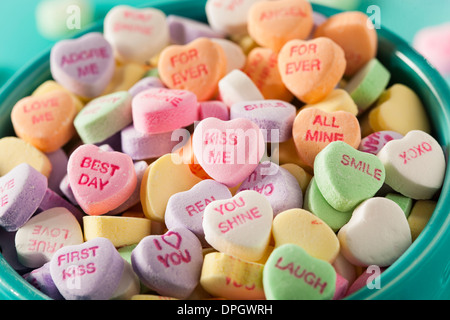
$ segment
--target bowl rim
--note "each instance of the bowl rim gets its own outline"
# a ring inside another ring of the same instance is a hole
[[[445,215],[446,208],[450,208],[450,196],[446,200],[440,195],[434,212],[441,212],[437,214],[433,214],[425,227],[418,237],[399,259],[398,259],[381,274],[380,278],[385,284],[382,289],[377,290],[361,289],[344,299],[382,299],[387,290],[407,278],[409,272],[417,270],[420,263],[428,259],[434,247],[450,228],[450,215]],[[445,123],[450,123],[449,110],[444,106],[450,106],[450,91],[446,81],[435,68],[403,39],[382,25],[378,35],[390,42],[395,43],[398,48],[397,52],[404,56],[399,58],[403,59],[413,67],[437,99],[445,119]],[[8,298],[17,299],[50,299],[46,295],[40,292],[25,280],[8,264],[0,253],[0,293],[10,293]],[[30,76],[30,69],[39,72],[40,67],[49,65],[50,48],[49,48],[18,70],[0,89],[0,107],[11,96],[18,86],[23,85]],[[177,12],[190,14],[203,7],[207,0],[194,1],[188,0],[155,0],[137,7],[151,7],[159,9],[165,12],[172,12],[173,6],[177,6]],[[69,38],[77,38],[84,34],[94,31],[102,30],[103,18],[95,22]],[[313,10],[328,16],[341,12],[341,10],[312,3]],[[447,166],[441,194],[450,194],[450,181],[449,183],[450,170]],[[439,141],[448,154],[448,138],[441,135]],[[450,260],[445,267],[445,271],[450,274]],[[205,18],[205,13],[201,12],[199,16]],[[450,286],[449,280],[444,285]],[[426,70],[426,74],[422,70]]]

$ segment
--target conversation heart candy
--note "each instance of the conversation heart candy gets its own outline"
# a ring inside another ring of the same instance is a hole
[[[293,136],[298,155],[303,162],[311,167],[314,167],[314,161],[318,153],[330,143],[334,141],[342,141],[355,148],[359,146],[361,138],[359,122],[356,116],[348,112],[342,111],[338,111],[329,113],[315,108],[307,108],[300,111],[296,117],[293,126]]]
[[[49,188],[47,188],[43,198],[39,205],[38,211],[36,213],[57,207],[62,207],[70,211],[75,218],[80,224],[82,222],[82,218],[84,214],[79,208],[68,201],[63,197],[58,194]]]
[[[96,146],[89,144],[79,146],[70,156],[68,164],[68,176],[70,185],[77,202],[86,214],[93,215],[100,215],[116,208],[128,199],[135,189],[137,181],[132,159],[126,154],[119,152],[107,152]]]
[[[397,82],[382,93],[374,107],[370,110],[368,115],[369,119],[369,124],[373,131],[395,131],[405,136],[410,130],[419,130],[431,133],[431,125],[424,106],[416,93],[411,88]]]
[[[75,132],[73,121],[77,112],[73,100],[68,93],[62,90],[46,93],[41,96],[37,96],[26,97],[18,101],[14,106],[11,112],[11,119],[16,135],[34,146],[40,150],[46,153],[54,152],[63,146],[74,136]]]
[[[4,175],[0,177],[0,225],[6,230],[10,232],[17,230],[27,222],[36,210],[44,197],[47,187],[47,178],[27,163],[21,163]]]
[[[412,207],[410,214],[407,219],[411,231],[412,241],[415,241],[420,234],[428,223],[430,218],[433,214],[437,204],[437,201],[431,200],[417,200]]]
[[[430,134],[419,130],[412,130],[406,134],[403,138],[389,141],[380,151],[377,155],[384,166],[386,171],[386,183],[396,191],[410,198],[423,200],[427,199],[431,199],[442,185],[445,174],[446,164],[445,156],[441,146]]]
[[[54,253],[59,249],[65,246],[81,244],[84,240],[82,231],[79,223],[69,210],[63,207],[56,207],[41,212],[30,219],[16,232],[15,243],[19,261],[25,265],[34,268],[40,267],[51,260]]]
[[[169,28],[170,38],[172,43],[180,45],[184,45],[198,38],[204,37],[209,38],[225,38],[225,33],[218,31],[212,29],[208,24],[192,19],[172,14],[167,16],[167,23]]]
[[[135,96],[132,101],[132,118],[135,129],[143,133],[162,133],[172,131],[190,125],[197,120],[198,114],[198,101],[196,95],[192,92],[185,90],[158,88],[152,88],[144,91]]]
[[[246,56],[242,49],[239,45],[232,41],[227,39],[217,38],[210,39],[215,43],[222,47],[223,50],[226,57],[227,68],[225,73],[227,74],[235,69],[242,69],[246,62]]]
[[[133,98],[139,93],[146,90],[146,89],[157,88],[164,88],[165,86],[159,78],[155,76],[147,76],[136,82],[128,91],[130,93]]]
[[[260,163],[254,171],[242,182],[237,191],[238,192],[245,190],[254,190],[265,196],[269,201],[272,207],[274,216],[283,211],[293,208],[301,208],[303,204],[303,196],[302,191],[295,177],[287,170],[270,161],[265,161]]]
[[[107,239],[99,237],[78,245],[65,246],[55,252],[50,261],[50,273],[55,284],[60,292],[66,300],[107,300],[111,298],[118,287],[123,273],[125,260],[120,255],[111,242]]]
[[[333,230],[321,219],[305,209],[299,208],[294,208],[279,213],[273,220],[272,232],[275,243],[275,248],[287,243],[292,243],[301,247],[312,256],[319,259],[327,261],[330,263],[334,262],[339,252],[339,242]],[[315,239],[321,239],[319,242]]]
[[[282,81],[278,66],[278,54],[269,48],[257,47],[254,48],[248,53],[246,63],[242,70],[246,73],[255,84],[265,99],[279,99],[288,102],[292,100],[293,95],[286,87]]]
[[[377,51],[377,33],[372,21],[367,15],[362,12],[356,11],[346,11],[348,12],[337,13],[330,17],[315,30],[314,37],[325,37],[329,38],[339,45],[345,51],[345,58],[347,62],[345,70],[345,75],[349,76],[354,74],[375,56]]]
[[[389,131],[380,131],[374,132],[365,137],[361,139],[360,145],[358,148],[359,151],[367,152],[376,155],[384,146],[389,141],[403,138],[403,135],[398,133],[394,131]]]
[[[346,62],[343,49],[329,38],[321,37],[306,41],[296,39],[287,42],[280,51],[278,57],[278,65],[282,80],[286,87],[300,100],[308,104],[317,102],[324,98],[334,89],[341,79],[345,70]]]
[[[383,164],[378,157],[372,154],[359,151],[342,141],[334,141],[327,145],[316,157],[314,165],[314,176],[318,187],[321,193],[328,203],[334,208],[339,211],[348,211],[356,207],[360,202],[374,196],[384,183],[386,175],[386,171]]]
[[[99,97],[89,102],[77,116],[74,121],[74,124],[78,134],[84,143],[92,144],[101,142],[112,136],[124,128],[132,123],[131,103],[132,99],[131,95],[126,91],[121,91],[104,96]]]
[[[81,98],[80,98],[58,83],[56,81],[52,80],[47,80],[40,85],[32,92],[31,96],[38,96],[46,94],[50,92],[62,90],[69,94],[72,99],[74,104],[77,111],[78,113],[83,108],[85,103],[83,102]]]
[[[248,119],[236,119],[228,121],[224,121],[214,118],[207,118],[198,123],[193,135],[193,148],[194,154],[198,162],[208,175],[215,180],[224,184],[229,187],[233,187],[237,185],[253,171],[259,163],[265,151],[264,137],[261,131],[257,125]]]
[[[208,101],[203,101],[199,103],[199,121],[209,117],[215,117],[222,120],[227,121],[225,120],[230,120],[229,109],[227,105],[223,102],[219,100],[212,100]]]
[[[89,98],[99,96],[106,87],[113,76],[115,65],[113,50],[111,46],[101,33],[92,32],[75,39],[67,39],[59,41],[52,47],[50,55],[50,67],[51,73],[54,79],[63,86],[72,92],[82,97]]]
[[[354,210],[350,221],[339,230],[338,236],[341,246],[342,253],[346,259],[355,265],[362,266],[376,265],[382,267],[390,266],[411,244],[411,232],[405,215],[402,209],[393,201],[389,199],[380,197],[374,197],[363,202]]]
[[[264,265],[259,263],[243,260],[221,252],[212,252],[205,255],[202,270],[200,281],[203,288],[209,293],[217,297],[222,297],[226,299],[252,300],[265,299],[263,284],[263,271]]]
[[[264,97],[250,77],[242,71],[237,69],[234,69],[221,79],[218,84],[220,98],[229,108],[235,103],[243,101],[262,100],[264,99]]]
[[[228,199],[232,197],[230,190],[224,185],[216,181],[208,179],[198,183],[188,191],[178,192],[170,197],[167,204],[165,214],[165,223],[168,229],[171,229],[177,227],[184,227],[188,229],[197,236],[204,247],[209,246],[204,237],[204,233],[202,224],[204,211],[207,205],[212,202],[218,200]]]
[[[37,289],[48,296],[50,298],[56,300],[64,300],[63,296],[59,292],[56,286],[51,277],[50,270],[50,263],[48,262],[43,265],[44,266],[39,267],[28,273],[23,275],[23,278]]]
[[[46,153],[47,158],[48,158],[52,166],[52,170],[48,179],[48,188],[52,190],[62,196],[63,194],[59,187],[60,183],[67,173],[67,167],[68,157],[65,151],[61,147],[53,152],[50,153]]]
[[[231,199],[218,200],[211,203],[205,208],[203,218],[203,227],[206,241],[217,250],[237,257],[249,261],[257,261],[262,257],[268,246],[270,239],[273,216],[273,211],[269,201],[266,197],[253,190],[245,190],[238,193]]]
[[[313,176],[310,174],[308,172],[298,165],[294,163],[285,163],[280,166],[281,167],[289,171],[296,179],[304,195],[309,184]]]
[[[135,295],[140,294],[141,284],[139,278],[133,270],[130,262],[124,261],[124,269],[118,286],[116,290],[110,299],[113,300],[129,300]]]
[[[266,130],[266,141],[275,143],[289,140],[292,136],[292,128],[297,110],[292,104],[281,100],[269,100],[248,101],[238,102],[232,105],[230,109],[230,119],[245,118],[250,120],[256,124],[262,130]]]
[[[285,0],[273,1],[267,0],[253,4],[248,12],[248,31],[250,36],[263,47],[269,48],[276,52],[280,50],[286,42],[295,39],[306,39],[309,35],[313,27],[312,6],[307,0]]]
[[[273,251],[265,265],[263,272],[263,282],[266,299],[271,300],[331,300],[335,294],[336,273],[331,264],[327,262],[313,257],[300,247],[294,244],[284,244]]]
[[[162,156],[152,163],[145,171],[140,190],[140,197],[142,206],[145,216],[153,221],[163,222],[167,204],[171,196],[179,192],[186,191],[192,188],[196,184],[203,180],[193,174],[190,169],[188,163],[184,162],[182,157],[175,153],[171,153]]]
[[[114,50],[114,55],[117,60],[123,62],[134,62],[142,64],[160,52],[165,46],[169,44],[170,39],[168,26],[166,20],[166,16],[162,11],[155,8],[136,8],[126,5],[118,5],[110,9],[106,15],[103,23],[104,35],[105,39],[110,43]],[[139,42],[139,46],[135,45]]]
[[[349,93],[343,89],[338,88],[331,91],[328,95],[318,102],[313,104],[308,104],[302,107],[301,110],[311,107],[317,108],[327,112],[346,111],[351,113],[357,116],[358,114],[358,108]]]
[[[171,45],[167,47],[161,52],[158,62],[158,69],[160,77],[164,84],[171,89],[188,90],[194,93],[199,101],[203,101],[211,99],[217,92],[219,80],[225,75],[227,66],[225,53],[221,46],[207,38],[199,38],[186,45]]]
[[[177,298],[187,298],[193,291],[199,282],[203,260],[203,257],[200,242],[196,236],[186,228],[172,228],[162,235],[156,235],[148,236],[141,241],[132,252],[131,259],[133,269],[143,283],[147,286],[161,295],[165,295]]]
[[[248,13],[252,5],[263,0],[241,0],[237,1],[233,0],[207,0],[205,7],[206,16],[209,24],[214,30],[223,32],[228,35],[246,35],[247,33]]]

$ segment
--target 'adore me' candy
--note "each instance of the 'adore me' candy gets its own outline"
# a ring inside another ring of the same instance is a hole
[[[336,273],[332,265],[325,261],[312,257],[302,248],[294,244],[284,244],[273,251],[266,263],[263,272],[263,282],[265,295],[268,300],[331,300],[335,294],[336,277]]]
[[[403,138],[388,142],[380,151],[377,155],[385,167],[386,171],[386,184],[398,192],[408,197],[415,199],[430,199],[442,185],[445,174],[446,165],[445,156],[440,145],[432,136],[425,132],[418,130],[412,130],[406,134]]]
[[[162,295],[183,299],[188,297],[199,283],[203,259],[202,251],[200,242],[196,236],[186,228],[174,228],[168,230],[165,234],[161,235],[148,236],[141,241],[132,252],[131,259],[133,269],[145,285]]]
[[[40,150],[47,153],[56,151],[70,140],[76,132],[73,123],[77,111],[72,98],[68,93],[62,90],[57,90],[38,96],[33,96],[24,98],[18,101],[13,108],[11,114],[11,119],[16,135],[34,146]]]
[[[362,201],[374,196],[384,183],[386,175],[386,171],[381,160],[372,154],[359,151],[342,141],[335,141],[326,146],[316,157],[314,165],[314,177],[320,191],[328,203],[334,208],[339,211],[348,211],[355,207]]]
[[[393,201],[387,198],[375,197],[362,202],[354,211],[350,221],[340,229],[338,236],[342,249],[342,253],[346,259],[355,265],[362,266],[376,265],[383,267],[391,265],[411,244],[411,232],[405,215],[401,208]]]
[[[203,227],[206,241],[214,248],[219,251],[229,254],[248,261],[258,261],[263,255],[266,250],[270,240],[271,231],[273,216],[273,211],[269,201],[264,196],[253,190],[245,190],[238,193],[231,199],[218,200],[211,203],[205,208],[203,219]]]
[[[168,44],[170,39],[168,27],[165,14],[160,10],[153,8],[144,8],[140,9],[131,7],[126,5],[118,5],[109,10],[104,20],[104,36],[112,46],[114,50],[115,56],[120,62],[134,62],[143,64],[161,51]]]
[[[99,237],[78,245],[65,246],[54,253],[50,262],[50,273],[55,284],[60,292],[66,300],[107,300],[112,297],[120,282],[124,268],[125,261],[120,255],[111,242],[107,239]]]
[[[227,70],[226,55],[222,47],[215,42],[207,38],[199,38],[186,45],[172,45],[167,47],[161,52],[158,62],[158,69],[161,79],[167,87],[173,89],[188,90],[194,93],[200,102],[211,99],[217,92],[217,86],[220,79],[225,75]]]
[[[257,125],[248,119],[236,119],[228,121],[224,121],[214,118],[208,118],[201,121],[197,126],[194,132],[193,139],[193,151],[198,162],[206,172],[210,176],[215,180],[224,184],[229,187],[233,187],[237,185],[251,173],[256,168],[264,154],[265,146],[263,134]]]
[[[295,39],[305,39],[309,36],[313,26],[312,8],[310,2],[303,0],[288,0],[272,1],[268,0],[259,2],[251,6],[248,15],[248,31],[250,36],[263,47],[271,48],[275,53],[280,50],[287,41]]]
[[[90,215],[100,215],[116,208],[128,199],[135,189],[137,181],[136,173],[134,167],[132,159],[126,154],[119,152],[107,152],[94,145],[87,144],[79,146],[69,157],[68,168],[68,176],[70,185],[74,195],[78,203],[85,212]]]
[[[278,56],[278,65],[282,80],[288,89],[300,100],[308,104],[318,102],[329,94],[339,82],[344,74],[346,62],[342,48],[328,38],[322,37],[307,41],[295,39],[288,42],[281,49]]]
[[[37,209],[45,194],[47,189],[47,178],[27,163],[21,163],[15,167],[6,174],[0,177],[0,225],[6,230],[11,232],[15,231],[26,223]]]
[[[53,78],[59,83],[72,92],[82,97],[91,98],[100,95],[107,86],[114,73],[115,65],[113,50],[111,46],[101,33],[89,33],[79,38],[63,40],[56,43],[52,48],[50,58],[50,67]]]

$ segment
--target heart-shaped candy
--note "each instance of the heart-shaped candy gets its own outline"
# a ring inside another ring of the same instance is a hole
[[[49,261],[55,252],[63,246],[80,244],[84,242],[82,230],[77,220],[69,210],[63,207],[56,207],[44,211],[34,216],[16,232],[15,243],[19,261],[24,265],[34,268],[40,267]]]
[[[380,151],[377,155],[385,167],[386,171],[386,184],[398,192],[408,197],[415,199],[431,199],[433,196],[442,185],[445,176],[446,164],[445,156],[441,146],[430,134],[419,130],[412,130],[406,134],[403,138],[389,141]]]
[[[185,227],[194,233],[199,239],[204,247],[207,247],[208,245],[204,238],[204,233],[202,224],[204,211],[207,205],[212,202],[218,200],[227,199],[232,197],[230,190],[224,185],[216,181],[209,179],[200,182],[187,191],[177,193],[171,196],[168,201],[165,213],[165,223],[168,229],[171,229],[177,227]]]
[[[251,190],[245,190],[237,193],[232,199],[218,200],[211,203],[205,208],[203,218],[203,227],[206,241],[214,248],[219,251],[229,254],[248,261],[258,261],[263,255],[266,250],[270,240],[273,217],[273,211],[269,201],[266,197],[255,191]]]
[[[284,211],[278,214],[274,219],[272,228],[272,232],[275,243],[275,248],[287,243],[292,243],[301,247],[313,257],[333,263],[339,252],[339,242],[333,230],[322,220],[310,212],[300,208],[295,208]]]
[[[141,240],[132,252],[131,261],[133,269],[143,283],[147,286],[161,295],[182,299],[188,297],[199,283],[203,260],[202,249],[200,242],[196,236],[186,228],[177,227],[169,230],[162,235],[156,235],[148,236]]]
[[[271,49],[277,53],[287,41],[295,39],[306,39],[311,33],[313,26],[312,8],[310,3],[305,0],[285,0],[273,1],[267,0],[256,3],[251,7],[248,14],[248,31],[250,36],[260,45]]]
[[[62,90],[57,90],[38,96],[33,96],[24,98],[17,102],[13,108],[11,114],[11,119],[17,136],[28,142],[43,152],[50,153],[57,150],[68,142],[73,136],[75,132],[73,121],[77,113],[73,100],[69,94]]]
[[[270,161],[265,161],[258,165],[256,169],[242,182],[237,191],[238,192],[245,190],[254,190],[265,196],[269,201],[272,207],[274,216],[283,211],[294,208],[302,208],[303,202],[303,196],[302,191],[295,177],[287,170]]]
[[[221,46],[208,38],[199,38],[186,45],[172,45],[167,47],[161,52],[158,62],[158,69],[160,77],[166,86],[172,89],[188,90],[194,93],[199,101],[209,100],[217,93],[219,80],[226,74],[227,65],[225,52]]]
[[[0,177],[0,225],[6,230],[10,232],[15,231],[27,222],[39,206],[47,190],[47,178],[27,163],[21,163],[4,175]]]
[[[322,37],[307,41],[295,39],[288,42],[281,49],[278,56],[278,65],[282,80],[288,89],[300,100],[308,104],[315,103],[327,96],[336,86],[339,82],[344,74],[346,63],[344,52],[336,43],[327,38]]]
[[[215,180],[224,184],[230,187],[234,187],[244,180],[256,168],[265,152],[265,146],[264,137],[261,131],[257,125],[248,119],[236,119],[228,121],[224,121],[214,118],[206,118],[199,123],[196,127],[193,136],[193,149],[195,157],[207,174]]]
[[[411,232],[405,215],[402,209],[393,201],[389,199],[381,197],[375,197],[362,202],[353,212],[352,216],[348,223],[339,230],[338,237],[341,245],[342,253],[346,259],[355,265],[362,266],[376,265],[382,267],[390,266],[411,244]]]
[[[135,129],[143,133],[166,133],[184,127],[191,125],[198,117],[198,103],[196,95],[190,91],[164,88],[152,88],[144,91],[136,95],[132,101],[132,118]]]
[[[63,296],[59,292],[51,277],[50,272],[50,263],[48,262],[41,267],[37,268],[32,271],[28,273],[23,275],[23,278],[37,289],[49,297],[54,300],[64,300]]]
[[[124,268],[125,261],[111,242],[105,238],[98,237],[78,245],[65,246],[55,252],[50,261],[50,273],[55,284],[60,292],[66,300],[107,300],[112,297],[120,282]]]
[[[137,178],[132,159],[126,154],[119,152],[107,152],[94,145],[87,144],[79,146],[70,156],[68,163],[68,173],[69,183],[76,199],[81,208],[89,215],[100,215],[116,208],[128,199],[132,194],[135,189],[137,182]]]
[[[300,111],[297,115],[294,122],[292,131],[295,144],[300,159],[306,164],[312,168],[314,167],[314,160],[318,153],[330,143],[334,141],[343,141],[354,148],[358,148],[361,140],[360,126],[357,117],[349,112],[342,111],[330,112],[323,111],[317,108],[307,108]]]
[[[361,139],[360,145],[358,148],[358,150],[365,152],[371,153],[376,155],[385,145],[389,141],[403,138],[404,136],[394,131],[378,131],[372,133],[365,137]]]
[[[169,28],[171,42],[175,44],[184,45],[196,39],[201,37],[214,38],[225,38],[225,34],[222,32],[213,30],[207,23],[201,22],[193,19],[180,16],[176,15],[168,15],[167,19],[167,23]]]
[[[372,154],[359,151],[342,141],[334,141],[329,144],[317,154],[314,164],[314,176],[318,187],[323,196],[332,207],[339,211],[348,211],[356,207],[360,202],[374,196],[384,183],[386,175],[386,171],[381,160]]]
[[[113,75],[115,67],[115,61],[112,47],[101,33],[91,32],[79,38],[62,40],[56,43],[52,48],[50,56],[50,66],[52,75],[55,80],[70,91],[82,97],[88,98],[92,98],[100,95],[107,86]]]
[[[307,253],[304,249],[297,245],[289,243],[276,248],[271,254],[265,265],[263,272],[263,282],[266,299],[271,300],[330,300],[334,297],[336,282],[336,273],[332,265],[327,262],[313,257]]]
[[[104,35],[113,48],[116,59],[122,62],[134,62],[143,64],[161,51],[165,46],[169,44],[170,39],[168,26],[166,20],[166,16],[162,11],[155,8],[136,8],[126,5],[118,5],[109,10],[104,19]]]
[[[230,119],[245,118],[250,120],[259,126],[260,129],[266,131],[266,141],[275,143],[289,140],[292,136],[292,127],[297,111],[294,105],[287,102],[279,100],[260,100],[256,101],[246,101],[238,102],[232,105],[230,111]]]

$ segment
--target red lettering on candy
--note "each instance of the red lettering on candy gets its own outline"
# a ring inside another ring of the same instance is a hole
[[[359,161],[352,157],[348,155],[344,154],[340,163],[345,166],[348,166],[352,168],[368,175],[379,181],[381,180],[382,170],[383,169],[376,168],[371,171],[370,164],[360,160]]]
[[[412,147],[407,150],[400,153],[399,156],[403,160],[403,164],[408,164],[408,162],[421,156],[428,152],[432,151],[432,146],[427,142],[424,142],[420,143],[416,146]]]

